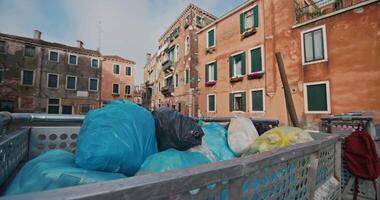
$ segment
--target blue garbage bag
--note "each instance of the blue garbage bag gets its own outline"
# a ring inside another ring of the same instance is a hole
[[[85,119],[79,134],[76,151],[76,156],[75,163],[82,168],[102,171],[123,173],[128,176],[133,176],[147,157],[157,152],[157,145],[155,133],[155,123],[152,114],[145,109],[131,102],[123,100],[113,101],[102,108],[89,111]]]
[[[236,158],[236,157],[233,152],[229,149],[227,139],[227,130],[221,125],[217,123],[209,123],[201,127],[203,128],[204,135],[204,141],[206,142],[208,147],[213,154],[217,161],[220,161],[232,159]]]
[[[149,156],[141,166],[137,174],[138,175],[153,173],[167,172],[168,171],[175,170],[192,167],[198,165],[210,163],[209,159],[202,154],[197,152],[179,151],[175,149],[170,149],[163,151],[150,156]]]
[[[5,195],[14,195],[32,192],[44,191],[47,190],[80,185],[105,181],[123,178],[126,178],[123,174],[103,172],[93,171],[80,168],[75,165],[74,160],[74,155],[64,150],[51,150],[29,161],[24,165],[6,190]]]

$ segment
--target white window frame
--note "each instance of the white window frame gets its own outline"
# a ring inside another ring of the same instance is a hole
[[[125,95],[131,95],[132,93],[132,87],[133,86],[129,85],[125,85],[124,91],[126,92],[126,90],[127,86],[131,87],[130,88],[130,89],[129,93],[125,93]]]
[[[60,77],[59,74],[55,73],[47,73],[47,88],[52,89],[59,89],[59,81]],[[57,77],[57,87],[49,87],[49,75],[56,75]]]
[[[250,95],[249,93],[250,97],[250,112],[253,113],[265,113],[266,109],[265,103],[266,105],[265,98],[265,88],[254,88],[256,89],[252,89],[249,91]],[[261,111],[254,111],[253,109],[252,98],[253,100],[252,93],[253,92],[255,91],[262,91],[263,95],[263,110]]]
[[[312,82],[304,83],[303,91],[304,95],[304,109],[306,114],[330,114],[331,112],[331,103],[330,92],[330,88],[329,81],[320,81],[318,82]],[[309,111],[308,108],[308,103],[307,90],[307,86],[314,85],[321,85],[319,84],[324,84],[326,85],[326,89],[327,107],[327,111]]]
[[[98,58],[91,58],[91,62],[90,67],[93,68],[99,68],[100,64],[100,59]],[[93,60],[97,60],[98,61],[98,65],[96,67],[92,66],[92,62]]]
[[[78,81],[77,76],[70,75],[66,75],[66,80],[65,89],[68,90],[73,91],[77,90],[77,79]],[[75,79],[75,89],[70,89],[67,87],[68,83],[68,78],[70,77],[74,77]]]
[[[58,99],[59,100],[59,104],[50,104],[53,105],[58,105],[58,114],[61,114],[62,113],[62,109],[61,105],[62,107],[61,102],[62,104],[61,98],[48,98],[47,101],[46,112],[48,115],[49,111],[49,107],[50,103],[49,105],[49,99]]]
[[[60,57],[59,51],[55,50],[49,50],[48,59],[51,63],[52,62],[59,63]],[[57,61],[55,61],[51,60],[50,56],[51,52],[53,52],[57,53]]]
[[[179,75],[180,74],[176,73],[174,75],[173,81],[174,79],[174,88],[180,87],[179,86]],[[178,84],[177,86],[177,82],[178,80]]]
[[[112,91],[111,89],[113,95],[120,95],[120,85],[122,84],[116,83],[112,83],[112,89],[111,87]],[[118,93],[114,93],[113,88],[114,85],[118,85]]]
[[[210,113],[216,113],[217,109],[217,98],[216,100],[217,96],[217,95],[213,93],[214,94],[207,94],[207,100],[206,98],[207,104],[207,112]],[[215,110],[214,111],[210,111],[209,108],[209,96],[215,96],[215,100],[214,105],[215,103]]]
[[[114,75],[120,75],[121,74],[121,70],[120,66],[122,66],[120,64],[113,64],[112,73]],[[118,65],[119,66],[119,70],[118,73],[114,73],[114,71],[115,65]]]
[[[79,57],[77,54],[69,53],[68,56],[68,64],[71,65],[78,65],[78,61]],[[75,64],[71,64],[70,61],[70,56],[75,56],[76,57],[76,61]]]
[[[210,75],[211,77],[210,68],[209,66],[208,68],[209,72],[208,70],[208,76],[210,77],[206,77],[209,79],[209,82],[214,81],[217,81],[215,79],[217,78],[215,77],[214,76],[214,80],[211,80],[211,79]],[[211,64],[214,64],[214,69],[215,71],[215,63],[218,61],[215,60],[207,63],[205,64],[208,66]],[[212,72],[214,73],[216,72]]]
[[[328,60],[328,54],[327,49],[328,51],[327,45],[327,41],[326,26],[324,25],[322,25],[320,26],[305,30],[300,33],[301,37],[301,45],[302,61],[302,65],[307,65],[319,63],[323,62],[327,62]],[[323,45],[324,45],[323,49],[324,53],[324,59],[315,61],[307,62],[305,60],[305,56],[304,39],[304,34],[309,32],[317,30],[318,29],[322,29]]]
[[[240,74],[241,75],[237,75],[236,70],[236,66],[234,58],[233,61],[234,62],[233,65],[234,70],[233,68],[234,75],[233,73],[234,76],[231,78],[244,77],[244,75]],[[242,51],[235,53],[229,56],[232,57],[233,57],[237,55],[243,54],[245,51]]]
[[[216,27],[214,27],[210,28],[207,32],[206,39],[207,37],[207,44],[206,42],[207,49],[214,48],[215,48],[216,44]],[[214,31],[214,45],[212,46],[208,46],[209,44],[209,31],[210,33],[213,29]]]
[[[177,62],[179,60],[180,56],[179,52],[180,54],[180,48],[179,44],[176,44],[174,50],[174,62]]]
[[[233,94],[242,93],[246,92],[245,93],[247,92],[242,90],[240,91],[233,91],[228,94],[232,93]],[[247,111],[237,111],[233,110],[232,113],[244,113]],[[236,100],[234,99],[233,99],[234,101]],[[234,97],[235,99],[235,96]],[[247,98],[246,99],[247,101]]]
[[[264,49],[264,45],[261,44],[261,45],[256,46],[248,50],[250,51],[248,53],[249,57],[248,55],[249,71],[250,73],[254,73],[254,72],[251,71],[252,69],[252,64],[251,60],[252,54],[251,56],[251,51],[256,49],[261,48],[261,54],[262,66],[262,70],[257,72],[255,72],[256,73],[264,73],[265,71],[265,57],[264,53],[265,53]]]
[[[190,72],[191,71],[187,68],[184,70],[184,85],[186,85],[190,83],[190,75],[191,74],[189,74],[189,78],[188,82],[187,83],[186,76],[188,70],[189,70],[189,73],[191,73]]]
[[[22,71],[21,69],[21,74],[20,85],[25,86],[34,86],[35,80],[35,70],[33,70],[23,69]],[[23,84],[24,71],[32,71],[33,73],[33,78],[32,83],[31,85],[27,84]],[[5,71],[6,70],[2,71],[5,72]]]
[[[125,66],[125,75],[129,77],[132,77],[133,75],[133,70],[132,69],[134,69],[130,66]],[[131,70],[131,74],[129,76],[127,73],[127,68],[130,68]]]
[[[188,55],[190,51],[190,47],[191,43],[190,38],[189,36],[186,36],[185,41],[185,55]]]
[[[97,78],[88,78],[88,91],[93,92],[98,92],[99,90],[99,79]],[[93,79],[97,80],[97,90],[91,90],[91,86],[90,88],[91,83],[91,79]]]

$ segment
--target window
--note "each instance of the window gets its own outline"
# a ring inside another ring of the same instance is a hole
[[[0,83],[2,83],[4,78],[5,72],[5,70],[3,66],[1,64],[0,66]]]
[[[48,99],[47,113],[50,114],[59,114],[60,112],[60,99]]]
[[[5,43],[6,45],[5,41],[0,41],[0,53],[5,53]]]
[[[25,86],[32,86],[34,82],[34,71],[30,70],[22,70],[21,75],[21,84]]]
[[[14,112],[14,105],[15,105],[13,101],[6,101],[0,100],[0,111],[4,111],[11,112],[11,113]]]
[[[189,55],[188,54],[190,51],[190,38],[188,35],[185,40],[185,55]]]
[[[316,28],[302,32],[301,31],[302,49],[302,61],[304,65],[306,64],[310,64],[320,62],[327,61],[327,51],[326,34],[325,27],[324,25]]]
[[[167,53],[168,58],[170,61],[174,61],[175,59],[175,46],[171,47],[170,49],[168,49],[166,53]]]
[[[175,75],[175,87],[178,87],[179,85],[179,76],[177,72]]]
[[[78,56],[74,54],[69,54],[68,59],[68,63],[71,65],[77,65],[78,63]]]
[[[174,60],[176,63],[179,59],[179,53],[180,49],[179,51],[179,45],[177,45],[175,46],[174,55]]]
[[[254,73],[263,72],[264,61],[263,56],[263,49],[261,45],[260,47],[256,47],[250,50],[250,69],[250,73]]]
[[[208,95],[207,96],[207,112],[215,112],[216,110],[216,95],[214,94],[210,94]]]
[[[112,94],[117,95],[121,94],[120,93],[119,86],[119,84],[113,84],[112,87]]]
[[[215,39],[215,28],[213,28],[207,32],[207,48],[211,48],[215,47],[216,40]]]
[[[230,64],[230,78],[239,77],[245,75],[245,54],[244,52],[236,55],[232,55],[229,60]]]
[[[59,55],[58,51],[54,51],[53,50],[49,51],[49,61],[55,62],[59,62]]]
[[[204,26],[204,22],[205,24],[204,19],[202,16],[197,15],[196,18],[196,24],[199,28],[200,27]]]
[[[92,58],[91,61],[91,67],[95,68],[99,68],[99,59],[97,58]]]
[[[89,104],[81,104],[80,107],[80,114],[87,114],[90,110],[91,108]]]
[[[245,112],[246,108],[246,96],[245,92],[233,92],[235,93],[230,93],[230,112],[237,111]]]
[[[78,77],[74,76],[67,75],[66,78],[66,90],[76,90],[77,88],[77,78]]]
[[[113,74],[115,75],[119,75],[120,73],[120,65],[116,64],[114,64],[113,67]]]
[[[34,57],[35,55],[35,48],[36,47],[27,45],[26,44],[25,49],[24,55],[28,57]]]
[[[182,105],[183,104],[179,103],[177,105],[177,110],[180,114],[182,110]]]
[[[131,76],[132,74],[132,68],[128,66],[126,66],[126,74],[127,76]]]
[[[125,95],[130,95],[131,93],[131,86],[130,85],[126,85],[125,88]]]
[[[62,114],[73,114],[73,106],[63,105],[62,108]]]
[[[89,91],[97,92],[98,90],[98,79],[96,78],[89,78]]]
[[[330,113],[330,97],[329,84],[328,80],[323,82],[305,83],[304,86],[304,90],[305,112],[308,113],[313,113],[318,114],[318,113],[322,114],[326,114]]]
[[[185,82],[184,80],[185,84],[188,84],[190,80],[190,70],[188,69],[186,69],[184,73],[184,78]]]
[[[255,89],[251,90],[251,112],[264,112],[265,108],[264,89]]]
[[[251,9],[245,12],[240,14],[240,33],[242,34],[249,30],[252,30],[253,27],[257,28],[259,24],[258,7],[257,5]]]
[[[57,89],[59,86],[59,76],[58,74],[54,74],[48,73],[47,76],[47,86],[48,88],[52,88]]]
[[[206,65],[205,69],[206,83],[209,82],[218,80],[217,79],[217,63],[215,60],[214,62],[207,64]]]

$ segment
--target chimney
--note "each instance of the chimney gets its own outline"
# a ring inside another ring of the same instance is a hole
[[[77,40],[76,42],[77,46],[76,44],[77,48],[83,48],[83,42],[81,40]]]
[[[146,63],[148,63],[151,59],[151,53],[147,53],[146,56]]]
[[[34,30],[34,37],[33,38],[37,40],[40,40],[41,38],[41,32],[37,30]]]

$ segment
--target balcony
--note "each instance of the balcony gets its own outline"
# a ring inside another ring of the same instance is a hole
[[[315,1],[311,0],[308,1],[310,4],[305,3],[306,1],[294,0],[295,7],[296,21],[298,24],[306,22],[338,11],[343,11],[347,8],[353,7],[356,6],[360,6],[360,4],[365,4],[367,1],[368,3],[374,0],[313,0]]]
[[[174,91],[174,85],[168,85],[166,86],[161,88],[161,93],[166,97],[172,96],[172,94]]]

